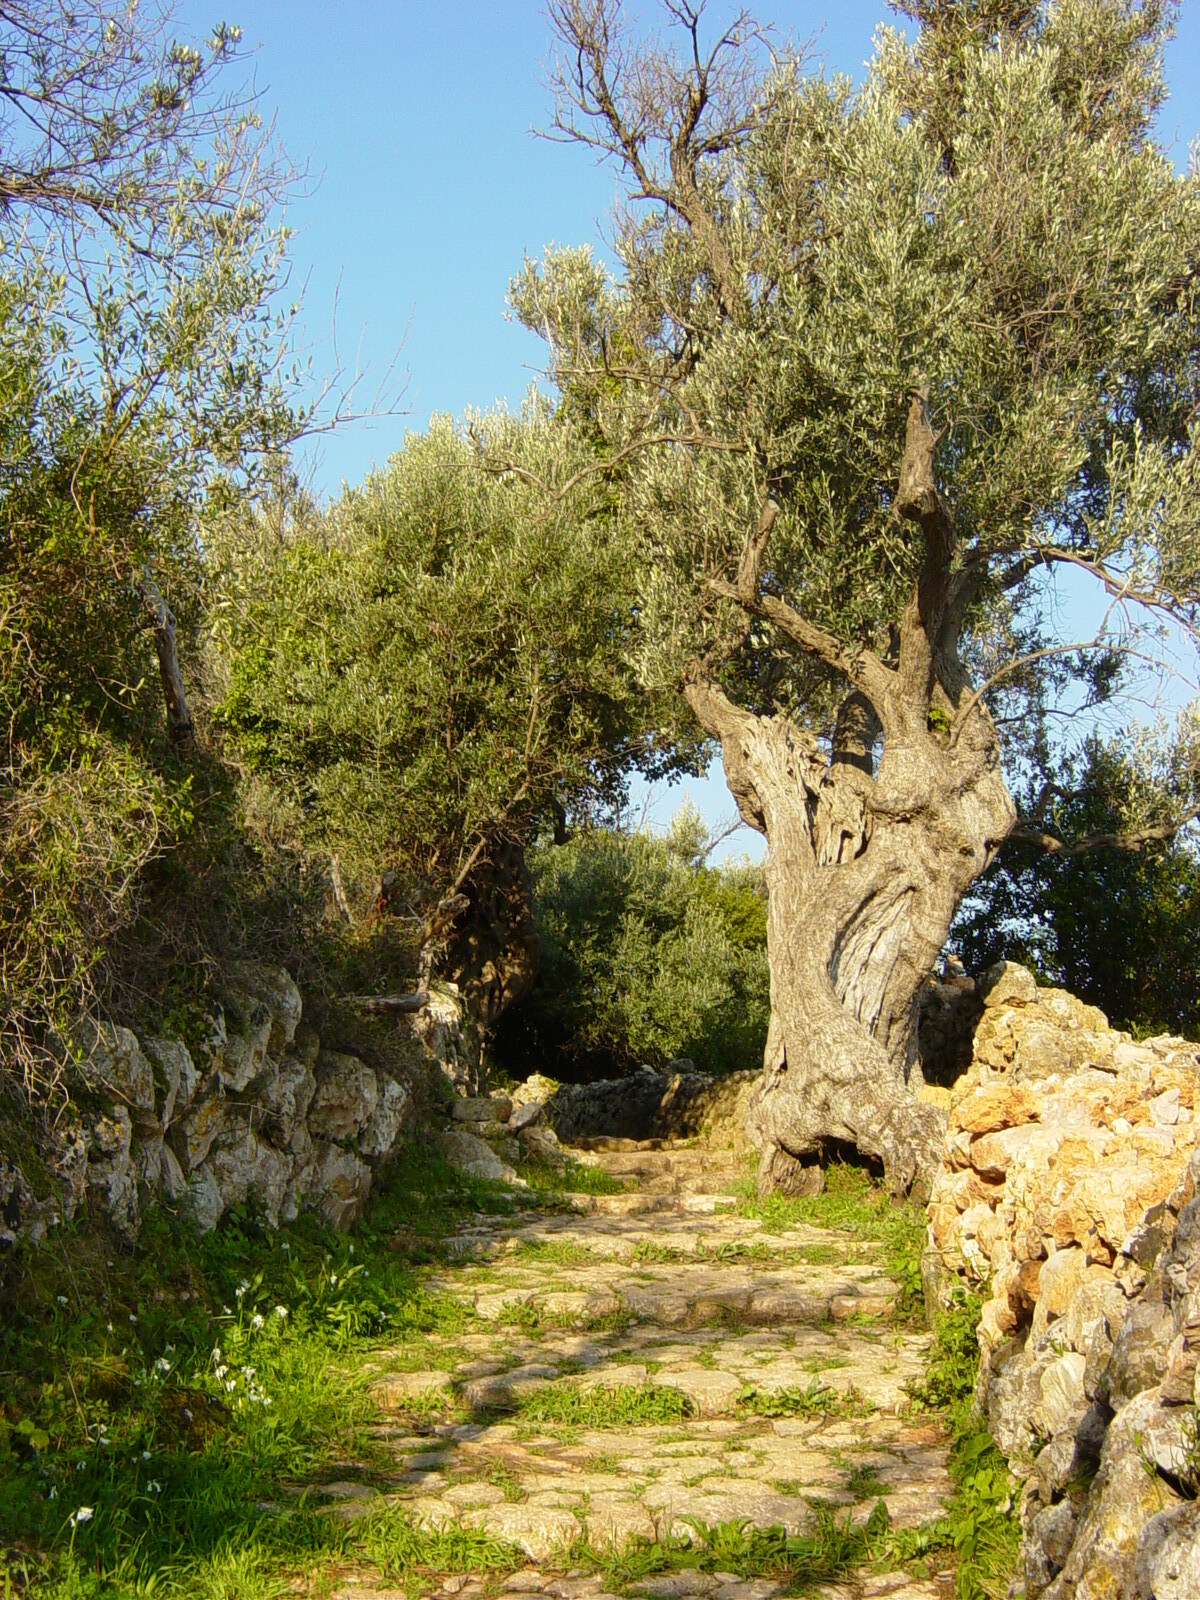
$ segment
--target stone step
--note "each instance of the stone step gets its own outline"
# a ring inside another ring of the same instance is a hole
[[[780,1328],[887,1316],[894,1308],[899,1289],[891,1280],[874,1274],[859,1281],[846,1276],[809,1280],[766,1274],[753,1281],[692,1267],[671,1276],[646,1274],[643,1279],[624,1278],[575,1289],[514,1285],[499,1288],[483,1287],[473,1293],[453,1292],[485,1322],[509,1321],[522,1310],[550,1322],[583,1328],[604,1321],[627,1321],[674,1329],[735,1324],[750,1327]]]

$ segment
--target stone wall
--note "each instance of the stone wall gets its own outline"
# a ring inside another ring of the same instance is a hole
[[[360,1216],[376,1171],[395,1149],[426,1090],[430,1066],[437,1065],[452,1082],[470,1052],[464,1044],[461,1007],[453,994],[435,994],[419,1016],[397,1019],[398,1043],[386,1069],[323,1045],[303,1023],[301,993],[282,968],[244,964],[228,970],[217,985],[208,1036],[196,1047],[171,1037],[139,1037],[120,1025],[96,1028],[69,1046],[71,1101],[36,1165],[0,1155],[0,1244],[24,1237],[38,1243],[48,1229],[88,1208],[104,1213],[123,1237],[136,1238],[144,1205],[158,1198],[189,1213],[202,1231],[212,1228],[229,1207],[250,1201],[272,1226],[294,1219],[304,1206],[341,1228]]]
[[[1195,1045],[1169,1036],[1140,1043],[1109,1027],[1102,1013],[1060,990],[1039,988],[1026,970],[1010,965],[991,970],[979,987],[985,1009],[975,1035],[972,1066],[952,1090],[945,1160],[930,1199],[926,1286],[943,1304],[960,1284],[982,1296],[980,1400],[992,1432],[1021,1482],[1026,1594],[1051,1600],[1180,1600],[1200,1594],[1196,1367],[1200,1346],[1200,1056]]]
[[[546,1099],[545,1121],[562,1140],[570,1142],[592,1137],[615,1137],[643,1140],[706,1136],[715,1144],[743,1151],[751,1148],[743,1128],[746,1101],[760,1075],[752,1071],[720,1076],[698,1071],[690,1060],[679,1060],[659,1070],[644,1065],[623,1078],[556,1086]]]

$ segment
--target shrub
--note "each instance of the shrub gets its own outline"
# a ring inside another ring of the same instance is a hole
[[[757,1069],[761,1064],[769,1015],[765,891],[761,869],[748,865],[708,866],[695,844],[695,818],[683,813],[666,840],[602,830],[582,832],[562,846],[543,844],[530,857],[542,963],[531,995],[502,1019],[493,1048],[498,1063],[515,1072],[550,1063],[559,1077],[618,1074],[643,1061],[656,1066],[685,1055],[711,1071]]]

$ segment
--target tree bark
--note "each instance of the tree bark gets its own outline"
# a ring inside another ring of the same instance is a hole
[[[146,570],[138,580],[138,590],[149,615],[153,634],[167,719],[168,736],[171,744],[178,750],[188,751],[195,744],[195,726],[188,703],[177,651],[175,618],[150,573]]]
[[[485,1033],[491,1030],[504,1010],[530,990],[536,972],[539,950],[532,900],[532,887],[522,845],[518,841],[497,839],[475,866],[460,891],[461,906],[454,920],[441,965],[446,975],[459,986],[475,1018]]]
[[[760,1186],[803,1193],[813,1185],[807,1170],[831,1141],[844,1141],[881,1162],[894,1192],[927,1180],[939,1158],[944,1121],[938,1109],[916,1098],[922,1081],[917,1051],[918,998],[945,940],[961,898],[1013,824],[1015,811],[1001,773],[997,740],[989,719],[977,715],[954,744],[911,703],[898,671],[883,705],[865,704],[860,693],[850,695],[829,753],[782,717],[760,717],[734,705],[717,686],[696,676],[685,691],[702,726],[721,742],[725,772],[744,819],[767,837],[768,929],[772,1011],[763,1076],[749,1109],[748,1130],[761,1151]],[[882,730],[883,744],[877,773],[868,755]]]

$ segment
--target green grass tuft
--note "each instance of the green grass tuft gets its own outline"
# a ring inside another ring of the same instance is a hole
[[[520,1416],[527,1422],[596,1429],[621,1428],[677,1422],[694,1414],[693,1402],[679,1390],[663,1385],[648,1384],[585,1389],[575,1382],[561,1381],[536,1390],[519,1402]]]

